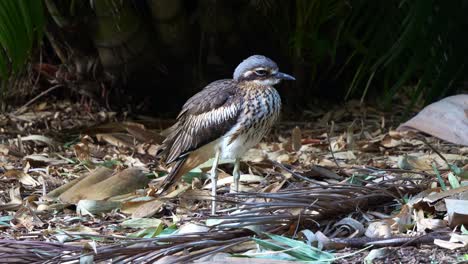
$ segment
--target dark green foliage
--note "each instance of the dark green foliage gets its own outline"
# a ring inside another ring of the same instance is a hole
[[[11,1],[8,0],[4,1],[0,1],[0,78],[5,79],[19,71],[24,64],[36,42],[41,40],[43,29],[44,21],[42,1],[32,0],[17,0]]]
[[[468,39],[466,35],[468,2],[461,0],[446,1],[434,0],[398,0],[380,1],[358,0],[297,0],[293,1],[267,0],[245,0],[236,2],[188,2],[178,1],[176,6],[182,10],[176,14],[185,17],[179,31],[172,30],[174,20],[157,19],[153,22],[143,21],[154,13],[146,1],[136,1],[124,7],[147,11],[144,16],[137,16],[148,31],[144,36],[154,36],[156,45],[139,45],[151,48],[160,57],[143,65],[167,65],[168,82],[191,90],[183,92],[190,94],[205,83],[192,83],[199,79],[213,80],[212,76],[192,79],[191,72],[204,72],[206,61],[215,61],[216,69],[231,68],[241,55],[253,52],[267,52],[284,59],[278,63],[284,68],[292,66],[292,72],[297,78],[294,89],[289,89],[284,93],[290,93],[289,101],[301,105],[309,100],[312,95],[330,92],[336,99],[365,98],[376,94],[386,106],[404,86],[412,101],[410,107],[420,99],[429,102],[452,93],[459,88],[467,72],[466,64]],[[5,79],[20,70],[37,40],[40,40],[44,23],[43,12],[43,1],[35,0],[0,0],[0,78]],[[68,28],[69,32],[84,32],[90,35],[76,33],[81,39],[92,38],[92,34],[99,24],[93,9],[85,6],[95,2],[78,1],[64,2],[53,0],[45,0],[51,23],[58,25],[60,29]],[[190,48],[189,55],[179,51],[171,41],[184,43],[182,48]],[[157,74],[149,74],[148,78],[159,78],[156,83],[162,78]],[[116,36],[106,36],[106,42],[112,42]],[[139,52],[147,58],[154,58],[146,52]],[[181,59],[187,70],[181,71]],[[93,49],[83,49],[79,54],[88,52]],[[85,30],[69,31],[80,27]],[[217,50],[217,45],[226,48]],[[117,8],[114,12],[119,17]],[[78,46],[77,41],[70,41]]]
[[[335,69],[328,73],[330,77],[342,79],[342,85],[347,85],[346,100],[352,96],[360,96],[363,100],[370,90],[384,95],[383,99],[388,104],[396,93],[404,86],[410,85],[415,87],[411,92],[412,103],[421,98],[428,102],[443,96],[459,87],[466,70],[465,61],[468,56],[466,29],[468,25],[466,18],[468,3],[464,1],[413,0],[389,1],[344,0],[324,1],[319,0],[309,1],[297,0],[295,12],[291,19],[295,18],[295,29],[289,37],[292,49],[290,55],[315,64],[308,76],[316,79],[317,65]],[[336,56],[344,57],[337,66]],[[328,64],[324,64],[324,58],[329,58]],[[320,69],[322,74],[327,70]]]

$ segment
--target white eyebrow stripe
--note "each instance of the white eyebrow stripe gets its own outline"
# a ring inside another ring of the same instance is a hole
[[[253,71],[247,71],[242,75],[245,77],[247,77],[253,74]]]

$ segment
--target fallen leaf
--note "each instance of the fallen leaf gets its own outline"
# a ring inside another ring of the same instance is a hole
[[[299,151],[301,148],[302,144],[301,140],[302,138],[302,134],[301,129],[297,126],[292,130],[291,143],[292,146],[291,146],[294,151]]]
[[[448,217],[451,228],[452,227],[463,225],[468,226],[468,200],[446,199],[444,199],[447,210]]]
[[[468,119],[465,112],[468,108],[468,94],[459,94],[461,95],[450,96],[427,106],[414,117],[408,121],[400,125],[397,130],[400,131],[405,131],[413,129],[420,131],[450,142],[457,144],[468,146],[468,125]]]

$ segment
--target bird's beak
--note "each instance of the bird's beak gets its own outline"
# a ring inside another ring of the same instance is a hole
[[[275,76],[277,79],[286,80],[297,80],[292,76],[281,72],[277,72],[275,75]]]

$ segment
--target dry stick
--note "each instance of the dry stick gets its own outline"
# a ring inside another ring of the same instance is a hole
[[[272,163],[276,166],[290,173],[295,177],[305,181],[308,182],[316,184],[321,186],[325,186],[324,184],[318,181],[310,179],[299,174],[286,167],[286,166],[276,161],[271,160]]]
[[[330,137],[332,136],[334,129],[334,125],[335,125],[334,121],[331,121],[331,124],[330,131],[327,135],[327,139],[329,146],[330,151],[333,159],[337,167],[341,172],[342,169],[340,165],[339,165],[335,157],[334,152],[332,148]]]
[[[434,239],[444,239],[446,240],[450,238],[450,236],[446,234],[448,232],[439,232],[435,233],[431,233],[416,237],[404,237],[382,238],[370,238],[366,237],[354,238],[339,238],[331,239],[332,243],[344,244],[344,246],[357,248],[372,245],[377,247],[400,246],[404,246],[418,244],[424,244],[433,243]]]
[[[378,168],[370,166],[353,166],[350,168],[355,169],[357,169],[369,171],[383,171],[401,173],[412,173],[422,175],[428,177],[432,177],[432,175],[422,171],[415,171],[403,169],[389,168]]]
[[[435,239],[448,240],[451,238],[451,235],[448,235],[449,231],[438,231],[440,232],[435,232],[422,235],[418,237],[416,237],[398,246],[403,247],[409,245],[415,244],[415,243],[419,242],[419,244],[433,243]],[[386,255],[387,256],[392,254],[396,252],[396,247],[395,249],[391,249]],[[377,246],[379,246],[378,243]]]
[[[450,165],[445,157],[436,149],[422,136],[420,137],[422,142],[424,143],[433,151],[449,166]]]
[[[16,112],[19,113],[24,109],[33,103],[41,97],[54,90],[60,87],[64,87],[63,86],[62,84],[58,84],[54,86],[53,86],[46,90],[42,92],[38,95],[29,101],[24,105],[17,110]]]

